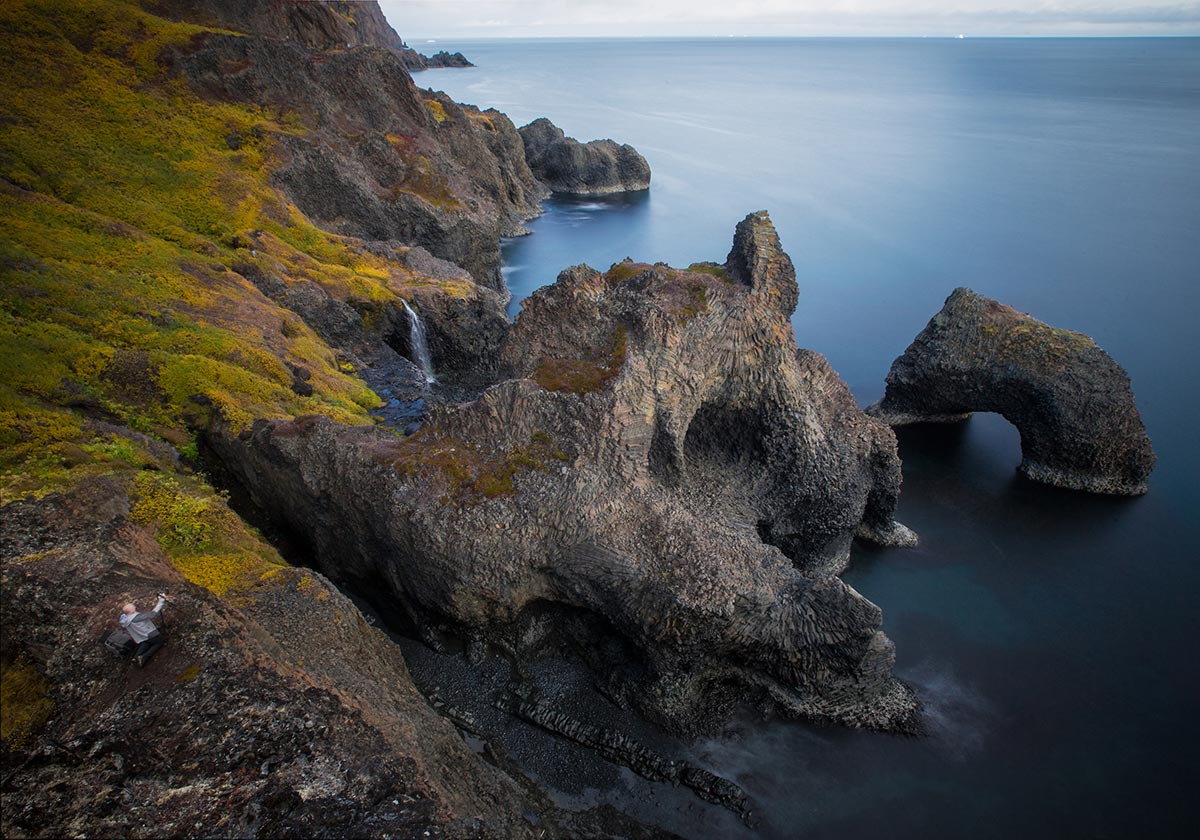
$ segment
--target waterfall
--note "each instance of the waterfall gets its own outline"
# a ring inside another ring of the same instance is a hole
[[[409,305],[407,301],[401,300],[409,319],[410,337],[410,346],[413,360],[424,373],[427,382],[432,383],[436,381],[433,370],[425,329],[419,317]]]

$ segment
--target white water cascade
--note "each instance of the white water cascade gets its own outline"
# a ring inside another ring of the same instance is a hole
[[[427,382],[431,383],[436,382],[426,335],[425,329],[419,317],[406,301],[401,300],[409,319],[410,331],[410,344],[413,361],[420,367],[424,374]]]

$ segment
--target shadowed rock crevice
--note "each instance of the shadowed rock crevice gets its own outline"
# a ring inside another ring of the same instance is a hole
[[[1129,379],[1124,369],[1086,335],[1053,327],[963,287],[949,295],[944,306],[891,368],[884,398],[867,411],[893,425],[916,422],[955,422],[978,410],[999,413],[1020,430],[1022,455],[1019,473],[1035,481],[1090,492],[1135,495],[1144,493],[1156,459],[1136,406]]]

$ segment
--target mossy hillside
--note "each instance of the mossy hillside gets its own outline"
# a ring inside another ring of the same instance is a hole
[[[0,58],[0,314],[0,488],[18,480],[24,493],[56,488],[79,468],[80,444],[104,443],[90,429],[86,418],[98,416],[185,447],[193,426],[214,406],[240,427],[252,419],[321,412],[343,422],[364,423],[378,399],[301,320],[270,303],[230,266],[254,266],[287,282],[316,281],[337,298],[395,302],[408,286],[430,282],[358,248],[356,241],[323,233],[268,185],[274,135],[306,130],[299,118],[240,104],[202,100],[162,69],[163,48],[184,45],[208,29],[157,19],[135,3],[118,0],[65,0],[52,4],[10,1],[0,8],[5,47]],[[307,398],[292,392],[289,363],[309,368],[314,392]]]
[[[140,471],[131,481],[131,518],[151,531],[164,551],[189,581],[208,589],[218,596],[234,599],[285,571],[287,566],[275,549],[230,509],[225,498],[198,478],[174,475],[156,471]]]

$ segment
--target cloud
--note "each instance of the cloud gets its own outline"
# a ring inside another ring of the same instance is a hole
[[[925,0],[824,0],[815,3],[792,0],[381,0],[381,6],[397,30],[406,37],[485,35],[535,36],[539,35],[740,34],[932,34],[948,27],[971,30],[975,34],[1007,34],[1015,28],[1030,34],[1085,34],[1098,31],[1108,34],[1200,34],[1200,2],[1149,3],[1126,0],[960,0],[948,3]]]

